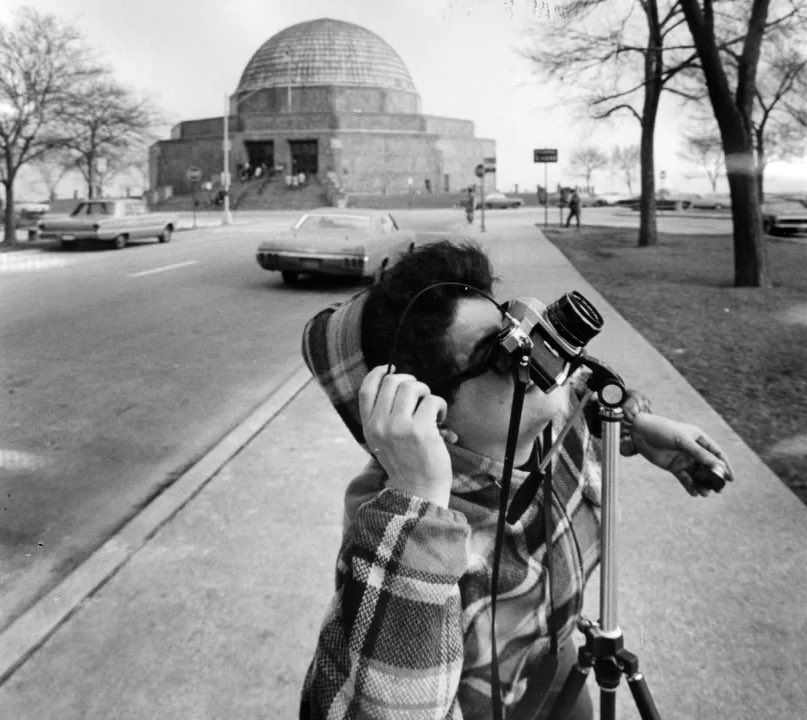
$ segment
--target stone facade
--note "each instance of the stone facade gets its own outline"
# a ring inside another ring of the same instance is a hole
[[[284,174],[301,172],[339,185],[347,192],[395,194],[416,190],[423,192],[456,191],[475,182],[474,168],[485,157],[495,156],[495,141],[475,138],[472,121],[420,114],[420,98],[401,59],[381,38],[358,26],[324,18],[287,28],[268,40],[247,64],[236,92],[231,96],[228,123],[230,146],[229,173],[234,174],[247,163]],[[163,194],[188,194],[192,188],[186,178],[187,167],[201,167],[204,181],[219,183],[223,166],[223,117],[184,121],[173,127],[170,140],[155,142],[150,151],[151,188],[168,190]]]

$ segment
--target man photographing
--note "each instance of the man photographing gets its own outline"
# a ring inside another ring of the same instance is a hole
[[[572,414],[585,389],[579,373],[544,392],[534,381],[527,384],[514,446],[510,499],[521,498],[520,513],[506,524],[496,589],[492,571],[500,495],[516,379],[512,361],[500,348],[503,313],[490,299],[494,278],[488,258],[478,247],[439,242],[405,255],[377,284],[338,307],[325,309],[307,324],[303,340],[304,358],[354,436],[372,454],[366,468],[347,486],[343,540],[337,564],[337,585],[304,686],[300,718],[491,718],[494,673],[500,680],[505,718],[545,719],[576,657],[572,635],[581,612],[585,584],[599,561],[599,442],[593,413]],[[712,492],[697,483],[700,468],[716,468],[730,481],[732,474],[722,450],[696,427],[651,414],[646,398],[630,391],[624,404],[622,454],[640,453],[652,462],[672,472],[693,497]],[[549,464],[551,479],[550,534],[542,494],[519,493],[539,476],[535,467],[572,417],[571,428]],[[583,688],[567,718],[592,718],[591,700]],[[491,639],[492,593],[496,592],[495,646]]]

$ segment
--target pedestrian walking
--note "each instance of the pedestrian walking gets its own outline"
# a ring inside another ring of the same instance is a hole
[[[473,188],[470,187],[466,189],[465,194],[461,203],[465,210],[467,222],[468,224],[472,224],[474,219],[475,199]]]
[[[569,210],[569,214],[566,223],[566,227],[569,227],[573,217],[576,218],[576,225],[578,229],[580,228],[581,218],[580,214],[581,202],[577,191],[575,188],[572,192],[568,202]]]

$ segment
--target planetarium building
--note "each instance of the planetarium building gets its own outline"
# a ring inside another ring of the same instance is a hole
[[[358,25],[331,19],[318,19],[288,27],[267,40],[251,57],[230,100],[229,116],[185,121],[172,128],[171,139],[157,142],[150,149],[150,185],[163,195],[191,193],[188,168],[200,168],[203,181],[219,182],[224,166],[223,138],[226,126],[230,141],[229,172],[237,178],[239,168],[248,167],[282,175],[305,173],[307,178],[330,183],[350,193],[398,194],[409,192],[454,192],[475,182],[474,168],[485,157],[495,156],[495,141],[475,138],[472,121],[421,114],[421,99],[403,60],[383,39]]]

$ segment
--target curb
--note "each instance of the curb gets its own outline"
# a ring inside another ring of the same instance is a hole
[[[166,488],[57,586],[27,610],[0,633],[0,686],[63,624],[67,621],[83,602],[111,578],[167,523],[307,385],[312,378],[308,369],[303,364],[242,422],[232,430],[172,484]]]

